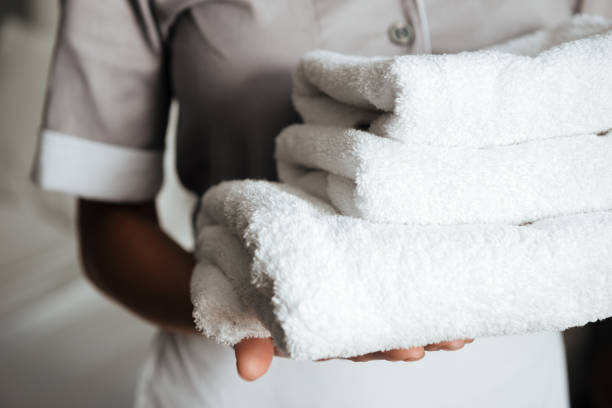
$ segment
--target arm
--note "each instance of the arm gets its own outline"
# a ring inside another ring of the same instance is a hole
[[[190,278],[194,263],[192,256],[171,240],[161,229],[153,200],[162,183],[162,155],[170,95],[162,50],[163,45],[147,1],[133,0],[110,2],[94,2],[83,0],[65,0],[61,2],[60,24],[50,71],[40,136],[32,171],[33,181],[41,188],[69,193],[80,197],[78,204],[78,229],[80,253],[85,273],[101,291],[146,320],[170,330],[185,333],[195,333],[190,296]],[[256,366],[258,377],[265,373],[272,358],[273,348],[270,340],[252,339],[244,342],[237,366]],[[238,372],[247,379],[245,371]]]
[[[141,317],[155,324],[171,330],[187,333],[195,333],[190,298],[190,277],[195,262],[191,254],[182,249],[163,232],[158,222],[155,205],[152,201],[142,204],[115,204],[80,199],[78,205],[78,228],[81,257],[85,273],[100,290]]]
[[[81,198],[78,202],[78,233],[80,254],[85,274],[97,288],[136,314],[152,323],[173,331],[195,334],[196,330],[192,318],[192,305],[190,299],[190,279],[195,262],[192,255],[184,250],[167,236],[159,225],[155,205],[152,201],[141,204],[119,204],[93,201]],[[246,339],[236,347],[237,371],[242,378],[253,380],[262,376],[268,370],[275,351],[271,339]]]
[[[190,298],[190,278],[195,262],[191,254],[182,249],[164,233],[159,224],[154,203],[134,204],[113,204],[80,199],[78,207],[78,227],[81,257],[86,274],[99,289],[144,319],[170,330],[186,333],[195,333]],[[235,347],[238,374],[244,379],[255,380],[267,372],[275,352],[272,339],[245,339]],[[374,353],[354,358],[354,362],[381,359],[395,361],[415,361],[424,357],[424,350],[446,349],[451,350],[461,348],[465,342],[461,340],[438,345]]]
[[[100,290],[146,320],[170,330],[183,333],[195,333],[190,298],[190,279],[195,260],[163,232],[159,225],[153,199],[162,183],[162,154],[170,94],[162,51],[163,45],[147,2],[132,0],[117,2],[95,2],[80,0],[63,0],[60,27],[50,73],[41,134],[33,171],[34,181],[42,188],[61,191],[83,197],[78,204],[78,226],[80,253],[85,273]],[[248,339],[235,346],[238,371],[243,378],[253,380],[265,374],[275,353],[271,339]],[[423,346],[413,349],[370,354],[354,360],[381,359],[406,360],[422,358]],[[96,53],[102,44],[104,53]],[[141,204],[126,204],[145,201]]]

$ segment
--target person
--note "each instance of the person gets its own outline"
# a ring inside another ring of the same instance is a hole
[[[277,357],[269,370],[275,351],[271,339],[247,339],[231,350],[195,333],[189,287],[194,258],[161,229],[154,201],[163,180],[162,159],[170,101],[176,98],[180,107],[176,143],[176,167],[183,186],[198,195],[221,180],[248,178],[274,179],[273,139],[284,126],[300,120],[290,104],[291,73],[302,53],[318,48],[365,56],[473,50],[540,28],[556,25],[584,8],[584,2],[573,0],[479,0],[448,2],[440,0],[117,0],[109,1],[63,0],[39,143],[33,170],[34,180],[43,188],[62,191],[78,196],[78,235],[84,272],[97,287],[130,310],[161,328],[143,372],[136,400],[138,407],[405,406],[515,406],[567,407],[565,363],[561,338],[558,332],[483,339],[456,353],[431,353],[419,363],[426,351],[458,349],[472,340],[458,340],[434,345],[355,356],[354,361],[370,361],[363,364],[338,359],[322,362],[299,362]],[[242,382],[234,372],[234,358],[240,376],[255,383]],[[383,360],[412,362],[391,364]]]

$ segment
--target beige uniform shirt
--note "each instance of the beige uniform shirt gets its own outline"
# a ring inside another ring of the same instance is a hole
[[[567,19],[579,6],[574,0],[210,0],[64,0],[55,55],[50,74],[48,94],[34,176],[41,186],[86,197],[112,201],[137,201],[152,199],[160,188],[162,177],[162,153],[170,100],[175,97],[180,106],[177,140],[177,168],[180,179],[188,189],[200,193],[212,184],[228,178],[274,178],[273,139],[282,127],[299,120],[290,103],[290,74],[298,59],[306,51],[318,48],[363,55],[394,55],[418,52],[453,52],[479,48]]]
[[[111,201],[140,201],[154,199],[162,182],[162,157],[170,100],[176,99],[180,106],[176,145],[177,170],[183,185],[197,194],[220,180],[234,178],[274,178],[273,141],[280,128],[299,120],[290,103],[290,74],[300,55],[316,47],[360,55],[395,55],[419,52],[451,52],[476,49],[543,27],[555,25],[579,10],[610,12],[612,0],[135,0],[63,0],[60,24],[33,173],[35,181],[43,187],[95,199]],[[558,333],[479,340],[460,352],[434,354],[415,364],[375,362],[359,365],[344,361],[313,363],[276,359],[268,376],[254,384],[246,384],[235,376],[232,351],[198,337],[186,337],[161,333],[146,367],[138,394],[139,407],[379,407],[383,406],[472,407],[563,407],[567,405],[563,351]]]

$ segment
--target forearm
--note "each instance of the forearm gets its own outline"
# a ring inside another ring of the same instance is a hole
[[[195,332],[191,314],[192,306],[190,301],[189,284],[194,262],[192,255],[181,248],[164,233],[158,223],[154,203],[140,204],[112,204],[96,202],[80,199],[78,207],[78,224],[81,259],[86,274],[99,289],[140,316],[156,324],[169,329],[185,332]]]

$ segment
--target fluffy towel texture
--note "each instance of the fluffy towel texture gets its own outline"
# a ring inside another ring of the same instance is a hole
[[[225,274],[217,267],[207,262],[205,258],[201,258],[193,272],[191,283],[192,302],[194,307],[193,314],[197,329],[209,337],[217,339],[219,342],[230,345],[234,345],[244,338],[249,338],[253,337],[262,338],[270,337],[270,333],[259,320],[253,308],[247,306],[240,298]],[[223,247],[218,250],[225,250]]]
[[[445,340],[563,329],[612,315],[612,222],[611,199],[612,138],[595,136],[612,127],[612,84],[609,66],[612,59],[612,22],[598,18],[580,17],[555,30],[539,32],[490,50],[454,55],[359,58],[318,51],[304,58],[295,77],[295,103],[307,124],[288,128],[278,139],[276,151],[281,178],[297,186],[260,181],[228,181],[212,188],[203,196],[197,220],[196,267],[191,281],[195,321],[204,334],[231,345],[244,338],[272,336],[280,349],[296,359],[347,357],[382,350],[434,343]],[[346,128],[369,126],[369,132]],[[375,223],[364,219],[394,223]]]
[[[224,183],[209,190],[203,198],[198,224],[198,256],[211,263],[215,279],[226,276],[246,304],[241,305],[228,286],[205,286],[205,268],[195,269],[193,295],[199,299],[215,296],[219,303],[196,303],[196,318],[206,334],[231,344],[243,337],[268,334],[255,325],[243,326],[240,321],[253,321],[252,309],[267,324],[278,346],[298,360],[353,356],[378,350],[427,344],[444,340],[561,329],[612,315],[612,212],[599,212],[541,220],[525,226],[494,225],[420,226],[377,224],[337,214],[329,205],[296,189],[270,182],[240,181]],[[224,310],[235,313],[220,330],[213,327]]]
[[[315,125],[294,125],[284,130],[276,140],[276,155],[280,179],[331,203],[343,214],[380,222],[423,224],[494,223],[519,224],[557,215],[612,209],[612,136],[585,135],[555,138],[487,148],[455,147],[405,144],[357,130]]]
[[[601,17],[580,16],[551,31],[541,31],[492,49],[448,55],[411,55],[387,58],[368,58],[343,55],[325,51],[312,52],[303,57],[294,77],[294,104],[306,123],[347,127],[369,128],[372,133],[406,142],[442,145],[482,146],[514,143],[563,135],[593,133],[612,128],[612,82],[611,78],[612,54],[612,22]]]

